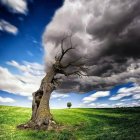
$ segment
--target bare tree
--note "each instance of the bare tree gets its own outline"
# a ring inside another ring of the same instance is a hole
[[[23,124],[18,126],[20,128],[24,128],[41,129],[46,130],[57,126],[55,122],[51,113],[50,112],[49,102],[51,94],[58,86],[60,82],[59,78],[55,78],[56,75],[58,74],[62,74],[66,76],[76,75],[81,77],[82,76],[86,76],[82,73],[86,71],[86,68],[85,68],[83,63],[78,63],[79,59],[82,59],[80,58],[79,58],[76,60],[69,62],[68,61],[65,65],[61,63],[63,62],[62,61],[64,57],[64,56],[72,50],[75,49],[76,45],[74,46],[72,43],[72,35],[68,36],[64,36],[62,40],[60,40],[61,52],[58,56],[55,56],[55,62],[46,73],[46,76],[42,79],[40,87],[37,91],[33,93],[32,110],[32,114],[31,118],[27,124]],[[69,43],[67,49],[64,48],[64,44],[66,40],[69,40]],[[74,67],[75,69],[71,72],[67,72],[66,69],[70,67]]]

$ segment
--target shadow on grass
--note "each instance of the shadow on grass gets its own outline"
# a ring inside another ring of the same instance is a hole
[[[67,130],[63,130],[60,132],[56,132],[52,131],[44,133],[45,132],[43,132],[39,134],[29,134],[27,138],[32,139],[34,136],[38,139],[43,139],[47,138],[47,140],[139,140],[140,138],[140,134],[139,130],[140,130],[139,110],[139,109],[113,109],[115,110],[109,109],[85,109],[85,111],[81,110],[82,109],[76,110],[71,110],[74,112],[79,115],[83,118],[88,118],[86,119],[80,120],[79,121],[77,117],[77,121],[74,125],[73,123],[72,129],[69,129],[67,126]]]
[[[117,115],[109,113],[105,114],[99,114],[92,112],[92,109],[86,109],[89,111],[90,110],[91,113],[84,112],[79,112],[89,119],[88,123],[83,130],[85,135],[86,135],[86,139],[109,140],[140,140],[140,128],[139,111],[137,110],[132,111],[132,114],[128,115],[125,115],[131,110],[127,110],[125,109],[126,112],[123,112],[123,115],[118,116],[116,112],[118,112],[119,111],[119,115],[121,110],[110,111],[113,113],[115,112],[116,114]],[[100,112],[104,111],[105,112],[103,108],[102,110],[98,111]],[[94,109],[93,110],[94,112]]]

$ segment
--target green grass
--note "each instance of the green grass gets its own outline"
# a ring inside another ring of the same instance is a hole
[[[105,109],[60,109],[52,110],[52,114],[53,114],[56,121],[60,124],[65,127],[65,129],[58,132],[52,131],[43,131],[21,130],[17,130],[16,126],[29,120],[31,113],[31,109],[27,108],[16,107],[0,106],[0,140],[140,140],[140,108],[127,108]]]

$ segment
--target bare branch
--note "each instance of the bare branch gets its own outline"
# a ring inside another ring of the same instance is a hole
[[[62,64],[62,68],[66,69],[67,68],[70,66],[80,66],[84,64],[75,64],[83,57],[81,57],[76,60],[70,62],[64,66]]]
[[[79,70],[69,73],[65,73],[65,76],[78,75],[79,77],[86,76],[88,76],[84,74],[80,71]]]
[[[79,67],[81,71],[85,72],[90,69],[84,66],[81,66]]]
[[[86,66],[85,68],[85,63],[81,62],[82,63],[76,63],[80,60],[84,58],[81,57],[76,60],[70,62],[66,65],[65,66],[61,65],[62,68],[65,69],[71,66],[79,68],[81,72],[82,71],[84,72],[88,70],[89,70]]]
[[[72,48],[69,48],[62,52],[61,57],[60,55],[59,61],[61,61],[66,53],[71,50],[75,48],[70,47]]]
[[[75,46],[72,45],[72,40],[71,42],[72,35],[71,35],[67,36],[66,36],[62,39],[60,45],[61,43],[61,55],[58,60],[60,63],[66,53],[71,50],[76,48],[75,47]],[[65,50],[64,49],[64,45],[63,47],[64,43],[64,41],[69,37],[70,39],[70,47]]]
[[[76,60],[71,61],[64,65],[61,64],[62,59],[64,58],[65,54],[69,52],[70,50],[75,49],[75,47],[78,45],[73,46],[72,41],[72,34],[70,35],[68,35],[63,38],[60,42],[61,48],[61,55],[59,56],[55,56],[56,64],[55,62],[54,66],[56,73],[64,74],[65,76],[78,75],[79,77],[86,76],[88,75],[84,74],[88,69],[84,66],[85,63],[81,61],[80,62],[79,64],[79,60],[80,60],[83,58],[81,57]],[[68,48],[64,49],[64,45],[65,41],[68,37],[69,39],[69,41],[70,43]],[[67,72],[65,69],[71,66],[75,67],[74,68],[73,72]],[[56,83],[57,83],[57,80],[54,79],[53,82]]]

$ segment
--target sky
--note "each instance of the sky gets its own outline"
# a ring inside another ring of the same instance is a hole
[[[68,57],[67,60],[87,54],[89,59],[86,64],[90,69],[88,74],[91,76],[84,78],[73,78],[69,80],[64,79],[62,86],[57,92],[57,90],[52,93],[50,104],[51,108],[66,108],[67,102],[72,102],[72,107],[92,107],[101,108],[103,107],[140,106],[140,87],[139,82],[140,62],[138,50],[139,50],[138,46],[140,43],[136,40],[139,36],[136,29],[140,29],[137,24],[140,23],[134,19],[139,19],[137,16],[139,13],[138,7],[132,7],[138,3],[131,3],[129,0],[125,3],[116,3],[117,7],[113,7],[113,4],[104,0],[102,4],[97,2],[90,1],[85,4],[85,0],[80,1],[78,0],[68,0],[64,1],[60,0],[40,0],[0,0],[0,78],[0,104],[3,105],[31,107],[32,101],[32,93],[39,88],[41,80],[45,74],[46,67],[48,67],[53,62],[53,58],[58,50],[57,46],[52,46],[53,42],[57,43],[58,39],[67,31],[75,34],[73,38],[74,43],[76,42],[79,46],[77,47],[78,51],[69,55],[74,57]],[[111,7],[108,11],[101,11],[107,4]],[[117,12],[117,10],[122,12],[122,7],[130,4],[129,8],[124,9],[122,13]],[[116,13],[111,15],[112,12],[112,8],[116,8]],[[122,18],[128,21],[128,23],[124,22]],[[115,30],[112,29],[114,28],[120,31],[119,33]],[[133,12],[133,8],[137,11],[138,12]],[[92,16],[93,12],[97,16]],[[119,28],[125,28],[123,31]],[[50,54],[53,52],[54,56]],[[113,18],[115,15],[117,18]],[[129,20],[128,17],[132,17]],[[120,40],[120,34],[122,38]],[[117,46],[115,48],[111,46]],[[107,22],[109,20],[112,22]]]

